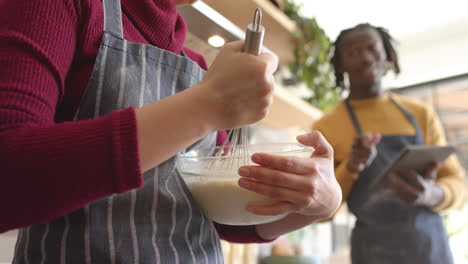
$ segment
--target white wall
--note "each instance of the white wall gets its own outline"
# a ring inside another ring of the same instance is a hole
[[[397,48],[399,52],[400,64],[402,72],[396,80],[391,73],[388,75],[385,83],[387,87],[399,87],[422,82],[433,80],[464,73],[468,73],[468,19],[464,19],[449,24],[441,25],[425,32],[418,32],[398,39],[399,44]]]

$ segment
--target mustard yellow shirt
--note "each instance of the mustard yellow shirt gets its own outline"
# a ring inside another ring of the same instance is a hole
[[[343,202],[346,200],[358,175],[349,171],[346,166],[352,143],[357,135],[347,111],[345,102],[341,101],[336,107],[326,114],[318,121],[314,123],[313,128],[323,133],[334,149],[335,167],[335,174],[343,193]],[[376,98],[357,100],[351,100],[351,104],[364,133],[379,133],[383,135],[415,135],[416,131],[410,122],[390,99],[388,94]],[[437,184],[443,189],[445,195],[443,201],[432,210],[439,212],[461,206],[464,200],[465,187],[464,182],[464,171],[455,155],[451,155],[443,165],[438,172]],[[429,145],[446,145],[446,140],[441,123],[432,108],[415,100],[393,94],[393,98],[409,112],[413,115],[419,125],[424,137],[425,143]]]

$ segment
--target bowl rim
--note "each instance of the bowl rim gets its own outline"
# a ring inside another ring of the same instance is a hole
[[[218,156],[207,156],[185,155],[191,151],[183,152],[179,153],[178,158],[181,159],[193,159],[193,158],[205,160],[222,158],[225,159],[230,159],[250,157],[253,153],[264,153],[279,154],[284,155],[290,153],[296,153],[311,152],[311,153],[315,150],[313,147],[307,146],[297,142],[287,142],[285,143],[258,143],[248,144],[248,146],[260,146],[264,145],[277,146],[286,145],[293,146],[297,146],[297,149],[281,151],[269,152],[256,151],[248,155],[240,155]],[[197,149],[219,149],[223,146],[219,146],[203,147]],[[230,146],[224,146],[227,147],[232,147]]]

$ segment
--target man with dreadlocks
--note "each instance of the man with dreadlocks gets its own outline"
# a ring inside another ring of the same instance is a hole
[[[327,138],[335,150],[335,173],[343,193],[343,201],[347,201],[349,209],[357,218],[351,240],[351,255],[352,263],[400,263],[448,264],[453,262],[442,220],[439,213],[458,206],[463,202],[464,185],[463,180],[463,172],[455,156],[450,157],[445,163],[432,165],[423,176],[411,170],[388,175],[388,188],[381,189],[369,188],[370,184],[382,171],[401,149],[410,144],[419,144],[442,145],[446,144],[442,127],[436,115],[430,107],[401,96],[385,93],[381,85],[382,78],[389,68],[398,74],[400,70],[397,55],[393,45],[393,40],[386,29],[368,24],[360,24],[352,28],[342,31],[334,44],[333,64],[338,87],[349,89],[349,96],[314,125],[314,129],[321,131]],[[345,73],[349,78],[349,82],[345,82]]]

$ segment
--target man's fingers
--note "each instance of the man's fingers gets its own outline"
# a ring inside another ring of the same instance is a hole
[[[359,172],[363,171],[365,168],[365,164],[364,162],[354,161],[350,161],[349,163],[351,166],[352,171]]]
[[[422,181],[421,183],[421,178],[419,174],[413,170],[404,170],[398,175],[404,180],[414,188],[418,191],[420,192],[424,191],[424,187]]]
[[[361,137],[361,138],[363,146],[367,148],[371,148],[377,144],[378,144],[381,139],[381,135],[379,134],[366,134]]]
[[[352,152],[354,159],[359,161],[362,160],[367,160],[371,153],[371,149],[367,149],[363,150],[356,150]]]
[[[441,164],[439,161],[438,163],[434,163],[425,173],[424,178],[428,180],[433,180],[435,181],[437,177],[437,173],[441,166]]]
[[[390,173],[389,178],[389,180],[391,188],[398,197],[403,200],[410,203],[414,202],[417,198],[419,194],[419,191],[417,190],[409,184],[398,175],[395,173]]]

